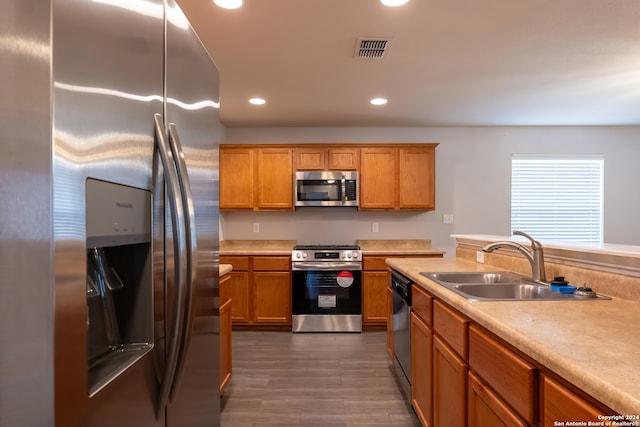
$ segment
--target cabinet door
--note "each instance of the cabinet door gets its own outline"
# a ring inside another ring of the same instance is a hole
[[[542,376],[542,418],[544,426],[552,426],[557,421],[564,421],[569,420],[589,422],[601,421],[597,417],[605,413],[609,414],[614,412],[600,410],[564,386],[546,376]]]
[[[360,149],[356,148],[329,148],[327,153],[328,165],[328,170],[358,170],[360,163]]]
[[[391,148],[361,148],[360,199],[359,205],[360,209],[394,209],[396,206],[397,160],[397,149]]]
[[[416,313],[411,313],[411,366],[412,372],[411,385],[411,393],[412,405],[420,421],[423,426],[432,426],[432,349],[433,336],[432,331],[429,327]]]
[[[469,374],[468,418],[468,427],[526,427],[529,425],[523,421],[487,386],[471,373]],[[552,424],[544,424],[551,426]]]
[[[233,303],[231,307],[232,319],[234,323],[246,323],[250,321],[251,317],[250,313],[249,294],[249,272],[233,271],[229,273],[231,280],[231,299]]]
[[[279,272],[269,271],[267,272],[253,272],[254,299],[254,319],[256,323],[291,323],[291,283],[289,272]]]
[[[434,427],[465,427],[467,415],[467,367],[461,358],[434,334],[433,343],[433,423]]]
[[[230,298],[220,306],[219,318],[220,332],[219,330],[220,342],[220,391],[228,384],[232,374],[232,327],[231,312],[232,302]]]
[[[398,175],[398,197],[400,209],[414,209],[431,210],[435,209],[435,148],[405,148],[399,149],[398,160],[399,158]]]
[[[387,296],[386,292],[389,285],[389,278],[386,271],[368,272],[364,271],[362,275],[363,277],[363,290],[362,294],[363,302],[363,323],[368,324],[385,324],[387,317]]]
[[[293,153],[295,170],[322,170],[326,169],[326,158],[327,150],[323,148],[300,148],[298,149],[294,149]]]
[[[257,156],[258,188],[258,196],[257,209],[288,210],[293,209],[293,185],[292,162],[292,149],[288,148],[265,148],[263,149],[258,149]]]
[[[219,293],[220,305],[224,304],[227,300],[231,299],[231,276],[228,274],[223,275],[225,276],[219,278]]]
[[[220,178],[219,182],[220,192],[220,209],[252,209],[254,206],[254,193],[253,191],[255,183],[254,176],[254,149],[227,148],[220,148]]]

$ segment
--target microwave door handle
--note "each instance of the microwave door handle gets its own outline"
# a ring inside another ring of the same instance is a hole
[[[346,180],[344,176],[343,177],[341,180],[341,203],[344,205],[346,201]]]
[[[184,154],[177,129],[172,122],[169,126],[169,142],[176,166],[182,201],[185,213],[184,217],[187,241],[186,252],[187,256],[186,271],[186,277],[185,302],[183,314],[183,331],[181,335],[182,339],[179,348],[178,361],[169,400],[173,400],[183,378],[186,354],[191,336],[191,322],[193,306],[194,291],[197,275],[197,238],[195,224],[195,207]]]
[[[180,188],[175,164],[171,156],[171,151],[166,139],[164,121],[160,114],[154,114],[157,151],[162,162],[167,191],[173,231],[174,245],[174,284],[176,288],[171,319],[172,328],[168,335],[168,342],[166,356],[165,370],[162,377],[158,398],[157,417],[163,416],[169,397],[179,358],[179,344],[181,343],[183,330],[182,323],[184,317],[182,313],[184,302],[186,271],[184,266],[187,262],[186,257],[186,250],[187,242],[183,206],[181,202]],[[165,322],[170,321],[165,316]]]

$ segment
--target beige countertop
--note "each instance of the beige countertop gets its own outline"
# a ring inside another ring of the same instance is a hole
[[[219,277],[221,277],[231,272],[232,270],[233,269],[231,264],[220,264],[219,267]]]
[[[488,302],[470,301],[421,275],[420,272],[468,271],[494,271],[499,269],[469,261],[458,259],[408,258],[388,258],[386,264],[401,272],[435,296],[459,310],[471,319],[483,326],[546,367],[622,415],[640,415],[640,335],[637,330],[640,323],[640,302],[615,298],[611,300],[545,301],[504,301]]]
[[[431,241],[427,239],[391,239],[389,240],[356,240],[356,245],[360,246],[363,255],[392,255],[396,254],[401,255],[443,255],[446,251],[439,249],[435,249],[431,247]]]
[[[220,242],[220,255],[291,255],[292,249],[296,244],[296,240],[224,240]]]

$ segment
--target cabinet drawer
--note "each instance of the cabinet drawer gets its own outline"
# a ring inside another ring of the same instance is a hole
[[[537,369],[532,365],[505,347],[475,325],[471,325],[469,329],[469,366],[492,388],[524,419],[531,424],[535,424],[537,411],[534,403],[537,395]]]
[[[468,353],[468,326],[469,320],[461,314],[437,300],[434,300],[433,307],[433,327],[435,332],[446,341],[449,346],[461,357],[466,361]]]
[[[265,257],[255,256],[253,259],[253,269],[259,271],[290,271],[290,262],[289,257]]]
[[[387,271],[388,267],[385,261],[387,257],[385,256],[364,256],[363,259],[363,270],[368,271]]]
[[[220,264],[231,264],[234,271],[248,271],[249,267],[249,257],[243,256],[220,256]]]
[[[429,295],[417,285],[413,284],[411,289],[412,307],[412,311],[416,313],[427,325],[432,326],[432,305],[433,297]]]

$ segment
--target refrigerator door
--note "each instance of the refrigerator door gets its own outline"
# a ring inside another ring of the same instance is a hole
[[[96,309],[88,309],[88,294],[94,291],[88,282],[87,250],[88,240],[87,229],[87,183],[89,179],[134,188],[147,194],[155,190],[152,175],[154,152],[154,113],[163,113],[163,0],[128,1],[92,0],[55,0],[53,4],[52,36],[53,50],[53,237],[55,288],[55,426],[117,426],[144,427],[165,425],[164,413],[157,419],[158,373],[155,366],[163,364],[163,334],[149,333],[156,340],[146,344],[156,347],[105,382],[93,381],[88,352],[89,344],[96,345],[87,337],[99,316],[90,316]],[[163,298],[163,283],[153,282],[156,288],[147,287],[144,295],[133,294],[123,300],[130,313],[140,314],[126,302],[135,298],[149,301],[144,316],[149,324],[135,327],[141,332],[153,331],[153,319],[161,323],[164,316],[163,302],[152,303],[154,297]],[[132,249],[119,260],[120,264],[150,265],[151,249]],[[113,328],[118,325],[121,342],[116,339],[111,346],[115,351],[134,334],[121,328],[131,320],[114,307]],[[113,294],[114,305],[118,303],[118,294],[131,291],[130,280],[119,269],[125,286],[107,290]],[[139,267],[139,276],[149,283],[152,274],[151,267]],[[129,209],[129,203],[122,203],[118,208]],[[104,251],[110,256],[111,247]]]
[[[48,427],[53,425],[53,333],[53,259],[51,251],[51,232],[53,205],[51,192],[52,178],[50,65],[51,61],[50,41],[51,21],[49,2],[38,0],[1,0],[0,5],[0,143],[1,148],[0,163],[0,274],[0,426]]]
[[[219,175],[218,150],[223,131],[219,118],[218,72],[211,59],[174,1],[167,0],[166,77],[166,111],[165,120],[168,135],[187,174],[192,195],[191,200],[185,199],[186,209],[194,213],[193,223],[197,236],[190,246],[195,251],[190,257],[191,266],[189,298],[191,302],[186,308],[185,330],[182,339],[183,351],[180,356],[166,414],[168,427],[177,427],[185,425],[194,427],[203,426],[220,426],[219,369],[219,342],[218,319],[219,300],[218,277],[219,256],[218,235],[219,206],[218,185]]]

